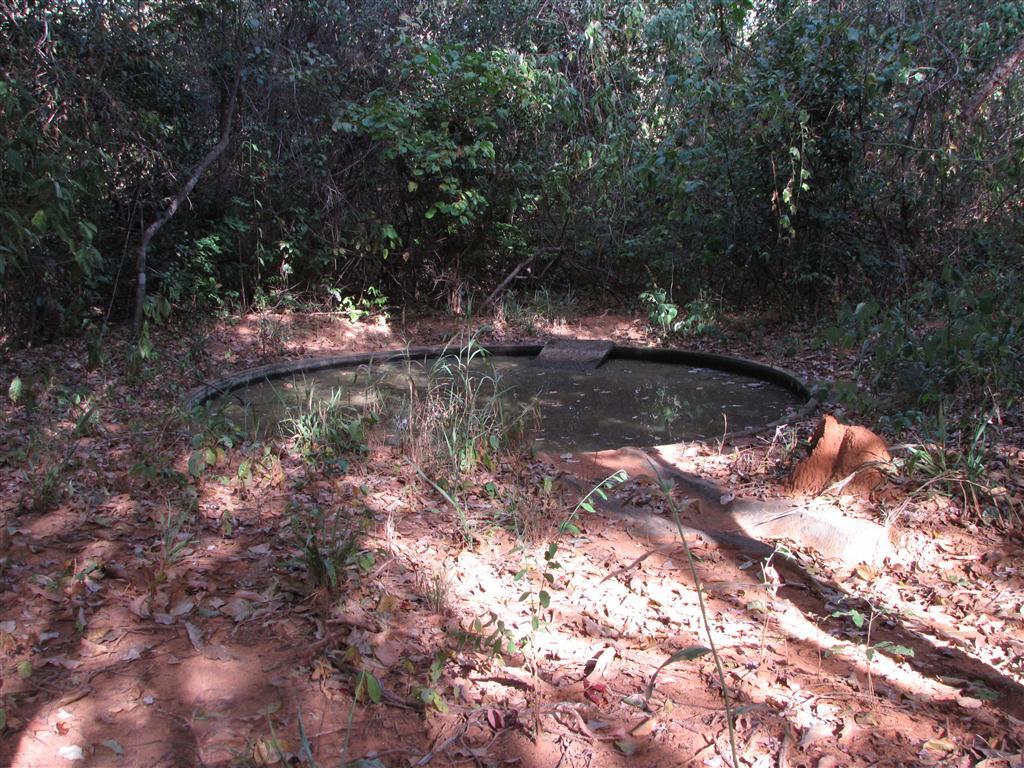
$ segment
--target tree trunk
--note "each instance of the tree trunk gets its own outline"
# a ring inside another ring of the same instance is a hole
[[[983,88],[977,94],[964,110],[962,117],[966,120],[971,118],[980,108],[985,101],[999,88],[1005,85],[1015,69],[1024,59],[1024,38],[1021,38],[1000,65],[995,69]]]
[[[186,182],[163,211],[143,232],[136,256],[136,265],[137,277],[133,321],[133,332],[136,339],[140,336],[143,328],[148,264],[148,251],[149,243],[166,222],[170,220],[191,193],[202,176],[215,161],[223,154],[229,143],[231,128],[241,77],[240,66],[221,110],[219,140],[207,153],[193,171]]]

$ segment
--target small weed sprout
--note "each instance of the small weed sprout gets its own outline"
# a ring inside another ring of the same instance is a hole
[[[437,690],[436,686],[442,674],[449,657],[448,652],[443,650],[436,653],[427,672],[427,684],[414,688],[416,697],[425,705],[433,708],[443,714],[449,711],[448,704]]]
[[[855,608],[834,611],[830,614],[832,618],[848,617],[857,632],[864,630],[865,634],[863,650],[867,663],[866,669],[868,693],[874,695],[872,672],[872,663],[876,653],[881,652],[898,658],[911,657],[915,655],[912,648],[887,641],[872,643],[872,633],[877,618],[891,613],[890,609],[869,604],[869,613],[866,618],[863,612]],[[847,646],[840,646],[832,650],[833,654]]]

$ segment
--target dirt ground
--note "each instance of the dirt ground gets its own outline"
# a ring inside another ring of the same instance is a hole
[[[13,353],[1,362],[0,382],[21,378],[26,388],[16,405],[4,399],[0,436],[0,658],[2,710],[0,764],[16,766],[346,765],[363,767],[443,765],[558,767],[731,765],[730,730],[722,700],[725,679],[740,766],[1012,766],[1024,761],[1024,543],[1017,527],[981,524],[968,499],[917,492],[898,478],[873,499],[829,498],[847,513],[889,522],[894,554],[883,564],[828,562],[815,553],[702,534],[699,511],[644,477],[629,477],[590,509],[576,507],[591,484],[586,457],[513,458],[479,477],[460,524],[449,504],[395,448],[373,439],[368,455],[332,472],[312,471],[284,446],[249,441],[212,450],[206,468],[193,472],[195,428],[180,406],[188,389],[246,367],[304,356],[442,343],[465,331],[456,320],[428,318],[353,324],[332,315],[239,317],[201,328],[177,328],[156,334],[157,356],[133,376],[124,363],[126,339],[110,338],[106,364],[91,368],[81,340]],[[813,418],[764,436],[685,445],[682,466],[739,495],[778,498],[816,423]],[[814,350],[801,333],[760,320],[734,324],[711,348],[783,366],[813,381],[851,366],[842,352]],[[337,590],[313,589],[304,575],[292,517],[315,509],[361,532]],[[621,343],[654,343],[641,321],[608,313],[555,321],[492,321],[484,339],[507,342],[562,337],[608,338]],[[991,470],[1010,496],[1024,499],[1021,445],[1006,442]],[[681,507],[694,569],[677,537],[652,538],[634,523],[640,514],[671,520]],[[576,530],[557,527],[576,510]],[[721,664],[706,652],[709,630]]]

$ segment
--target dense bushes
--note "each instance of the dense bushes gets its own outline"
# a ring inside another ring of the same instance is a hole
[[[849,383],[840,383],[840,393],[848,403],[863,411],[937,412],[943,403],[957,396],[986,408],[1016,402],[1024,392],[1024,294],[1019,287],[1022,276],[1017,269],[977,265],[972,271],[948,262],[939,281],[927,281],[905,300],[886,308],[873,299],[840,309],[837,324],[825,330],[825,338],[833,343],[858,349],[859,378],[867,384],[866,392]]]
[[[170,304],[208,309],[359,295],[372,284],[396,302],[444,300],[455,309],[466,295],[489,293],[513,267],[532,259],[522,278],[633,297],[653,284],[683,286],[664,301],[683,304],[702,295],[819,310],[874,297],[877,323],[897,301],[905,333],[927,358],[929,331],[915,318],[947,318],[948,332],[972,334],[957,273],[998,275],[997,305],[1019,304],[1019,275],[1005,268],[1020,257],[1024,139],[1021,73],[1003,68],[1024,33],[1024,13],[1018,3],[880,3],[623,2],[429,4],[379,0],[353,5],[328,2],[289,6],[223,3],[87,4],[60,2],[12,6],[0,19],[0,320],[10,337],[29,341],[130,312],[133,252],[143,227],[158,215],[218,136],[220,116],[233,78],[241,90],[228,147],[151,245],[150,286]]]

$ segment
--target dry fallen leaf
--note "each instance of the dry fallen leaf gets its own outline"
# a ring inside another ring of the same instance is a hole
[[[650,717],[643,721],[630,731],[630,735],[637,738],[642,738],[648,736],[652,733],[659,722],[657,717]]]
[[[870,582],[875,581],[878,577],[878,573],[877,569],[870,565],[862,563],[855,567],[854,572],[860,579]]]
[[[194,648],[201,651],[203,648],[203,633],[199,628],[190,622],[185,622],[186,631],[190,641]]]
[[[946,754],[957,750],[956,744],[947,738],[939,738],[937,739],[930,739],[922,745],[922,751],[937,754]]]
[[[821,721],[810,726],[804,733],[799,742],[799,747],[803,749],[812,744],[825,739],[830,738],[833,734],[833,728],[828,724]]]
[[[248,618],[253,613],[253,608],[251,603],[243,598],[237,597],[224,604],[220,609],[221,613],[229,616],[237,622],[241,622]]]
[[[396,665],[402,656],[403,647],[399,642],[392,640],[383,642],[374,648],[374,655],[385,667],[390,668]]]

